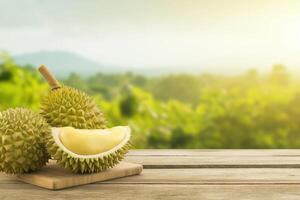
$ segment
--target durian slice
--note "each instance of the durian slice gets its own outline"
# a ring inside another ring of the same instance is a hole
[[[55,160],[66,168],[74,172],[87,173],[97,172],[105,170],[114,166],[120,162],[128,151],[130,146],[129,142],[131,134],[131,129],[127,126],[119,126],[108,129],[95,129],[91,130],[85,129],[76,129],[71,127],[53,128],[49,136],[47,146],[49,152]]]

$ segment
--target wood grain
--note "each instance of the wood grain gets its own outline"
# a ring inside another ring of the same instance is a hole
[[[165,169],[176,168],[300,168],[300,150],[173,150],[151,150],[145,151],[131,151],[126,160],[127,162],[131,162],[143,164],[145,169],[154,168],[160,169],[167,168]]]
[[[108,183],[117,184],[121,183],[128,184],[153,184],[157,183],[164,184],[192,184],[196,185],[209,184],[300,184],[300,169],[273,169],[265,168],[261,169],[255,168],[251,168],[225,169],[220,168],[218,169],[191,169],[187,170],[183,169],[150,169],[144,170],[140,176],[129,177],[105,182]]]
[[[152,199],[174,200],[181,199],[199,199],[203,200],[210,199],[225,199],[236,200],[240,199],[269,200],[287,200],[300,199],[300,154],[300,150],[133,150],[128,155],[126,161],[135,161],[146,166],[141,175],[128,177],[120,179],[109,180],[67,189],[54,191],[47,190],[19,181],[15,176],[0,174],[0,200],[13,200],[17,199],[32,200],[36,199],[55,200],[70,199],[74,200],[101,199],[131,199],[129,200]]]
[[[108,200],[154,200],[152,199],[161,200],[210,200],[214,199],[218,200],[222,200],[226,199],[231,200],[297,200],[300,198],[300,185],[177,185],[155,184],[137,184],[127,185],[117,184],[113,185],[109,184],[103,184],[99,185],[93,184],[62,190],[54,191],[42,189],[29,184],[15,185],[11,185],[1,185],[0,190],[0,200],[41,200],[62,200],[66,199],[75,200],[91,200],[95,199]]]
[[[119,179],[105,181],[105,184],[158,184],[192,184],[196,185],[215,184],[261,184],[265,185],[270,184],[300,184],[300,169],[273,169],[265,168],[261,169],[255,168],[250,168],[242,169],[244,168],[232,169],[221,169],[192,169],[188,170],[180,169],[150,169],[144,170],[142,174],[138,176],[134,176],[126,177]],[[0,184],[23,184],[16,177],[12,176],[0,176]],[[94,184],[103,184],[103,182],[97,182]]]
[[[300,150],[296,149],[265,149],[261,150],[255,149],[222,149],[223,150],[217,149],[216,150],[210,149],[150,149],[148,150],[131,150],[128,154],[127,156],[149,156],[147,155],[154,156],[186,156],[184,155],[191,156],[230,156],[228,157],[235,156],[248,156],[246,157],[253,156],[259,156],[257,157],[264,156],[299,156],[300,158]]]
[[[89,174],[75,174],[66,170],[54,162],[49,163],[49,164],[38,171],[33,173],[17,175],[17,178],[22,181],[45,188],[54,190],[66,188],[81,185],[102,181],[118,178],[140,174],[142,171],[142,165],[130,163],[123,162],[113,168],[107,170],[102,172]]]

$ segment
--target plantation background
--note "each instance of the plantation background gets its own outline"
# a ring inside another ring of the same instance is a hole
[[[254,70],[247,71],[243,74],[235,76],[224,76],[209,74],[190,75],[186,74],[167,75],[154,77],[148,77],[130,73],[116,74],[104,74],[98,73],[89,77],[83,78],[76,74],[72,74],[67,78],[61,81],[65,84],[82,90],[93,96],[105,114],[110,126],[129,124],[133,131],[133,143],[135,148],[300,148],[300,81],[293,77],[284,65],[276,65],[266,74],[259,74]],[[30,108],[38,112],[40,100],[50,90],[34,66],[20,66],[14,63],[8,54],[1,54],[0,75],[0,110],[20,106]]]

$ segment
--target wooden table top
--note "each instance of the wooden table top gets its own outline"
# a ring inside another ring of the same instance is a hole
[[[104,200],[109,199],[137,200],[148,199],[158,199],[167,200],[182,199],[186,200],[193,199],[201,200],[210,199],[260,199],[264,200],[287,199],[300,199],[300,150],[133,150],[127,156],[126,161],[131,162],[140,163],[144,165],[144,170],[141,175],[87,185],[56,191],[52,191],[18,181],[15,177],[2,174],[0,176],[0,200],[20,200],[25,199],[54,200],[69,199],[73,200],[98,199]]]

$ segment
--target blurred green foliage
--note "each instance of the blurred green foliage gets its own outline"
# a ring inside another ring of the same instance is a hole
[[[133,142],[136,148],[300,148],[300,82],[291,78],[286,68],[281,65],[275,65],[272,71],[266,75],[259,75],[255,70],[251,70],[242,75],[229,77],[205,74],[199,75],[189,75],[185,74],[156,77],[146,77],[129,73],[108,75],[100,73],[84,79],[76,74],[71,74],[66,80],[62,80],[65,84],[85,91],[93,96],[105,114],[110,126],[129,124],[133,130]],[[18,66],[7,54],[3,53],[0,56],[0,109],[19,106],[31,108],[37,112],[42,97],[46,94],[49,88],[35,69],[29,66]]]
[[[35,110],[37,110],[41,99],[44,94],[48,92],[48,87],[42,79],[36,70],[36,69],[30,66],[26,66],[20,67],[15,64],[8,54],[1,52],[0,55],[0,109],[2,110],[11,107],[29,107]]]

